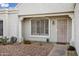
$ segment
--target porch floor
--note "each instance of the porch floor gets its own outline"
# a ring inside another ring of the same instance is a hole
[[[49,56],[66,56],[67,54],[66,55],[67,49],[67,45],[57,44],[56,43],[54,47],[49,54]]]
[[[70,45],[66,44],[67,45],[59,44],[55,44],[53,48],[49,54],[49,56],[77,56],[77,52],[75,50],[71,51],[68,51],[68,46]]]

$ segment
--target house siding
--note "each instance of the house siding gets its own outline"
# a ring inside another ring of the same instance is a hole
[[[33,20],[31,18],[29,19],[27,18],[22,21],[22,37],[23,37],[23,39],[26,39],[26,40],[31,40],[31,41],[43,41],[46,42],[46,39],[49,38],[50,42],[57,42],[59,40],[57,39],[57,32],[59,29],[57,29],[58,20],[60,19],[64,20],[64,19],[67,21],[67,24],[65,24],[66,25],[66,28],[63,28],[67,30],[67,34],[66,35],[67,37],[66,37],[67,39],[66,39],[66,42],[68,42],[69,43],[71,38],[71,23],[70,22],[71,22],[71,19],[70,18],[66,18],[63,16],[60,17],[59,15],[58,17],[48,17],[49,20],[49,35],[48,36],[43,36],[43,35],[31,35],[31,20]],[[60,25],[59,27],[61,27],[61,25],[63,25],[63,23]],[[53,24],[53,21],[54,21],[54,24]],[[67,28],[67,27],[69,27]],[[61,28],[60,28],[61,29]],[[60,34],[61,34],[61,33]],[[62,35],[61,36],[62,36]]]
[[[77,52],[79,56],[79,26],[78,28],[79,22],[79,4],[76,4],[74,12],[74,20],[73,18],[74,22],[74,36],[73,34],[74,38],[73,40],[74,44],[74,45],[77,51]]]
[[[10,38],[13,36],[18,37],[18,17],[17,12],[14,12],[14,10],[10,10],[4,9],[5,10],[0,10],[0,20],[4,21],[3,22],[3,36],[6,36]]]
[[[48,36],[36,35],[31,35],[31,20],[24,20],[22,24],[23,37],[25,39],[31,40],[34,41],[42,41],[46,42],[46,39],[49,38],[50,40],[50,42],[56,42],[57,39],[56,34],[57,36],[56,29],[57,24],[56,26],[57,22],[56,24],[57,20],[53,19],[49,19],[49,35]],[[52,21],[55,21],[55,25],[52,25]]]
[[[16,8],[19,9],[19,15],[26,15],[35,14],[39,14],[50,13],[54,13],[65,12],[74,11],[74,4],[72,3],[28,3],[24,4],[19,4],[21,5]]]

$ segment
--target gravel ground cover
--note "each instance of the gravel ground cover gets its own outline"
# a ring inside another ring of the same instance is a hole
[[[45,44],[44,43],[41,47],[39,44],[20,44],[6,45],[0,45],[0,56],[47,56],[49,54],[53,47],[53,44],[47,44],[49,43]]]

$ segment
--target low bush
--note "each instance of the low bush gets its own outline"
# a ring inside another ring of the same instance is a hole
[[[26,44],[31,44],[31,41],[27,40],[23,40],[23,43]]]
[[[5,37],[1,37],[0,40],[0,44],[6,45],[9,39],[10,38]]]
[[[71,51],[75,50],[75,48],[73,46],[69,46],[68,50],[72,50]]]
[[[10,38],[10,43],[13,44],[17,42],[17,38],[13,36]]]

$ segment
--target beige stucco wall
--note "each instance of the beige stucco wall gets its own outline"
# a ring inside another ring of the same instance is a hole
[[[25,18],[25,16],[21,16],[22,15],[26,15],[28,17],[27,15],[32,14],[36,14],[51,13],[55,13],[56,11],[56,13],[60,12],[64,12],[73,11],[74,5],[73,3],[69,4],[57,4],[59,3],[55,4],[52,3],[48,4],[49,3],[43,4],[44,3],[36,4],[32,4],[28,3],[30,4],[19,4],[21,5],[17,7],[18,11],[17,13],[17,10],[12,10],[14,11],[10,10],[9,11],[7,10],[8,11],[3,11],[3,14],[1,10],[0,15],[1,20],[4,20],[4,30],[3,28],[4,32],[4,36],[9,36],[7,37],[15,36],[19,38],[20,37],[19,41],[21,38],[24,38],[36,41],[46,41],[47,38],[49,38],[51,42],[56,42],[57,40],[57,20],[52,18],[53,19],[49,19],[49,25],[50,23],[49,29],[50,27],[49,32],[49,36],[31,36],[31,26],[30,28],[31,24],[30,20],[25,20],[23,24],[23,26],[21,26],[21,20],[24,20],[20,18],[23,17],[21,18]],[[55,14],[57,15],[51,14],[53,15],[47,14],[47,16],[57,16],[62,14]],[[55,21],[55,25],[52,25],[52,21],[54,20]],[[40,16],[46,16],[44,15],[46,14],[42,15]],[[34,17],[38,16],[39,18],[39,15],[37,15]],[[20,35],[23,34],[23,37]],[[68,14],[70,13],[66,13],[66,15]],[[19,15],[21,17],[18,18]],[[65,13],[64,14],[65,16]]]
[[[48,13],[52,13],[65,12],[73,11],[74,9],[74,3],[22,3],[24,4],[19,4],[17,7],[18,10],[19,8],[19,15],[24,15],[35,14],[39,14]]]
[[[11,9],[13,10],[4,9],[2,10],[0,10],[0,20],[3,20],[3,36],[6,36],[10,38],[12,36],[16,36],[17,38],[18,34],[18,16],[16,10]]]
[[[22,23],[22,37],[27,40],[38,41],[45,41],[46,43],[46,39],[49,38],[50,40],[50,42],[57,42],[57,20],[60,18],[56,18],[52,17],[47,19],[49,19],[49,35],[47,36],[35,35],[31,35],[31,19],[27,19],[29,18],[23,20]],[[71,38],[71,31],[72,33],[71,28],[72,22],[71,21],[73,20],[69,19],[65,19],[67,20],[67,29],[66,27],[67,31],[67,42],[70,42]],[[54,24],[52,23],[54,20]],[[61,19],[63,19],[62,17]],[[63,24],[62,23],[62,25],[63,25]]]
[[[70,20],[67,20],[67,42],[69,42],[69,44],[72,38],[72,19],[68,19]]]
[[[8,21],[6,20],[8,20],[7,16],[9,15],[6,14],[0,14],[0,20],[3,20],[3,36],[8,36]]]
[[[8,26],[9,30],[9,34],[10,38],[12,36],[18,37],[18,15],[14,13],[15,14],[11,13],[13,14],[8,14],[8,18],[9,26],[8,24],[9,28]]]
[[[36,35],[31,35],[31,19],[25,19],[24,21],[23,19],[22,26],[22,35],[24,39],[35,41],[45,41],[46,43],[46,39],[49,38],[50,40],[50,42],[56,42],[57,40],[57,31],[56,33],[57,29],[56,31],[57,25],[57,21],[54,19],[49,19],[49,35],[48,36]],[[55,24],[52,24],[52,21],[55,21]]]
[[[30,16],[33,17],[38,17],[41,16],[39,17],[46,16],[53,16],[64,15],[69,15],[70,16],[74,14],[72,13],[59,13],[61,12],[69,12],[74,11],[74,3],[25,3],[21,4],[18,4],[17,9],[19,9],[18,13],[19,11],[18,15],[19,13],[19,16],[23,18],[30,17]],[[31,20],[26,20],[23,24],[22,28],[25,28],[23,29],[22,30],[23,34],[22,32],[23,35],[21,35],[25,38],[32,40],[36,40],[40,41],[38,40],[42,41],[46,41],[46,38],[51,38],[49,39],[53,42],[56,42],[57,40],[57,27],[56,29],[57,26],[57,21],[54,19],[51,19],[50,22],[50,35],[48,36],[43,37],[45,36],[31,36],[31,32],[30,34],[31,30],[30,24],[31,26],[30,21]],[[55,20],[56,25],[55,23],[55,25],[52,25],[52,21]],[[67,36],[69,42],[71,39],[70,35],[68,38]],[[68,23],[67,27],[68,25],[68,28],[70,28],[69,24],[71,23]],[[49,14],[46,14],[44,13],[53,13],[51,14],[53,15]],[[54,13],[58,13],[59,14],[53,14]],[[37,15],[32,15],[32,14],[36,14]],[[70,32],[67,32],[68,35]],[[43,14],[45,15],[41,15],[39,14]]]
[[[73,27],[74,31],[73,30],[74,33],[73,38],[74,36],[73,42],[74,40],[74,45],[76,48],[78,54],[79,56],[79,26],[78,28],[79,24],[79,4],[76,4],[74,12],[74,20],[73,18],[74,24],[73,22],[74,26],[74,29]]]

